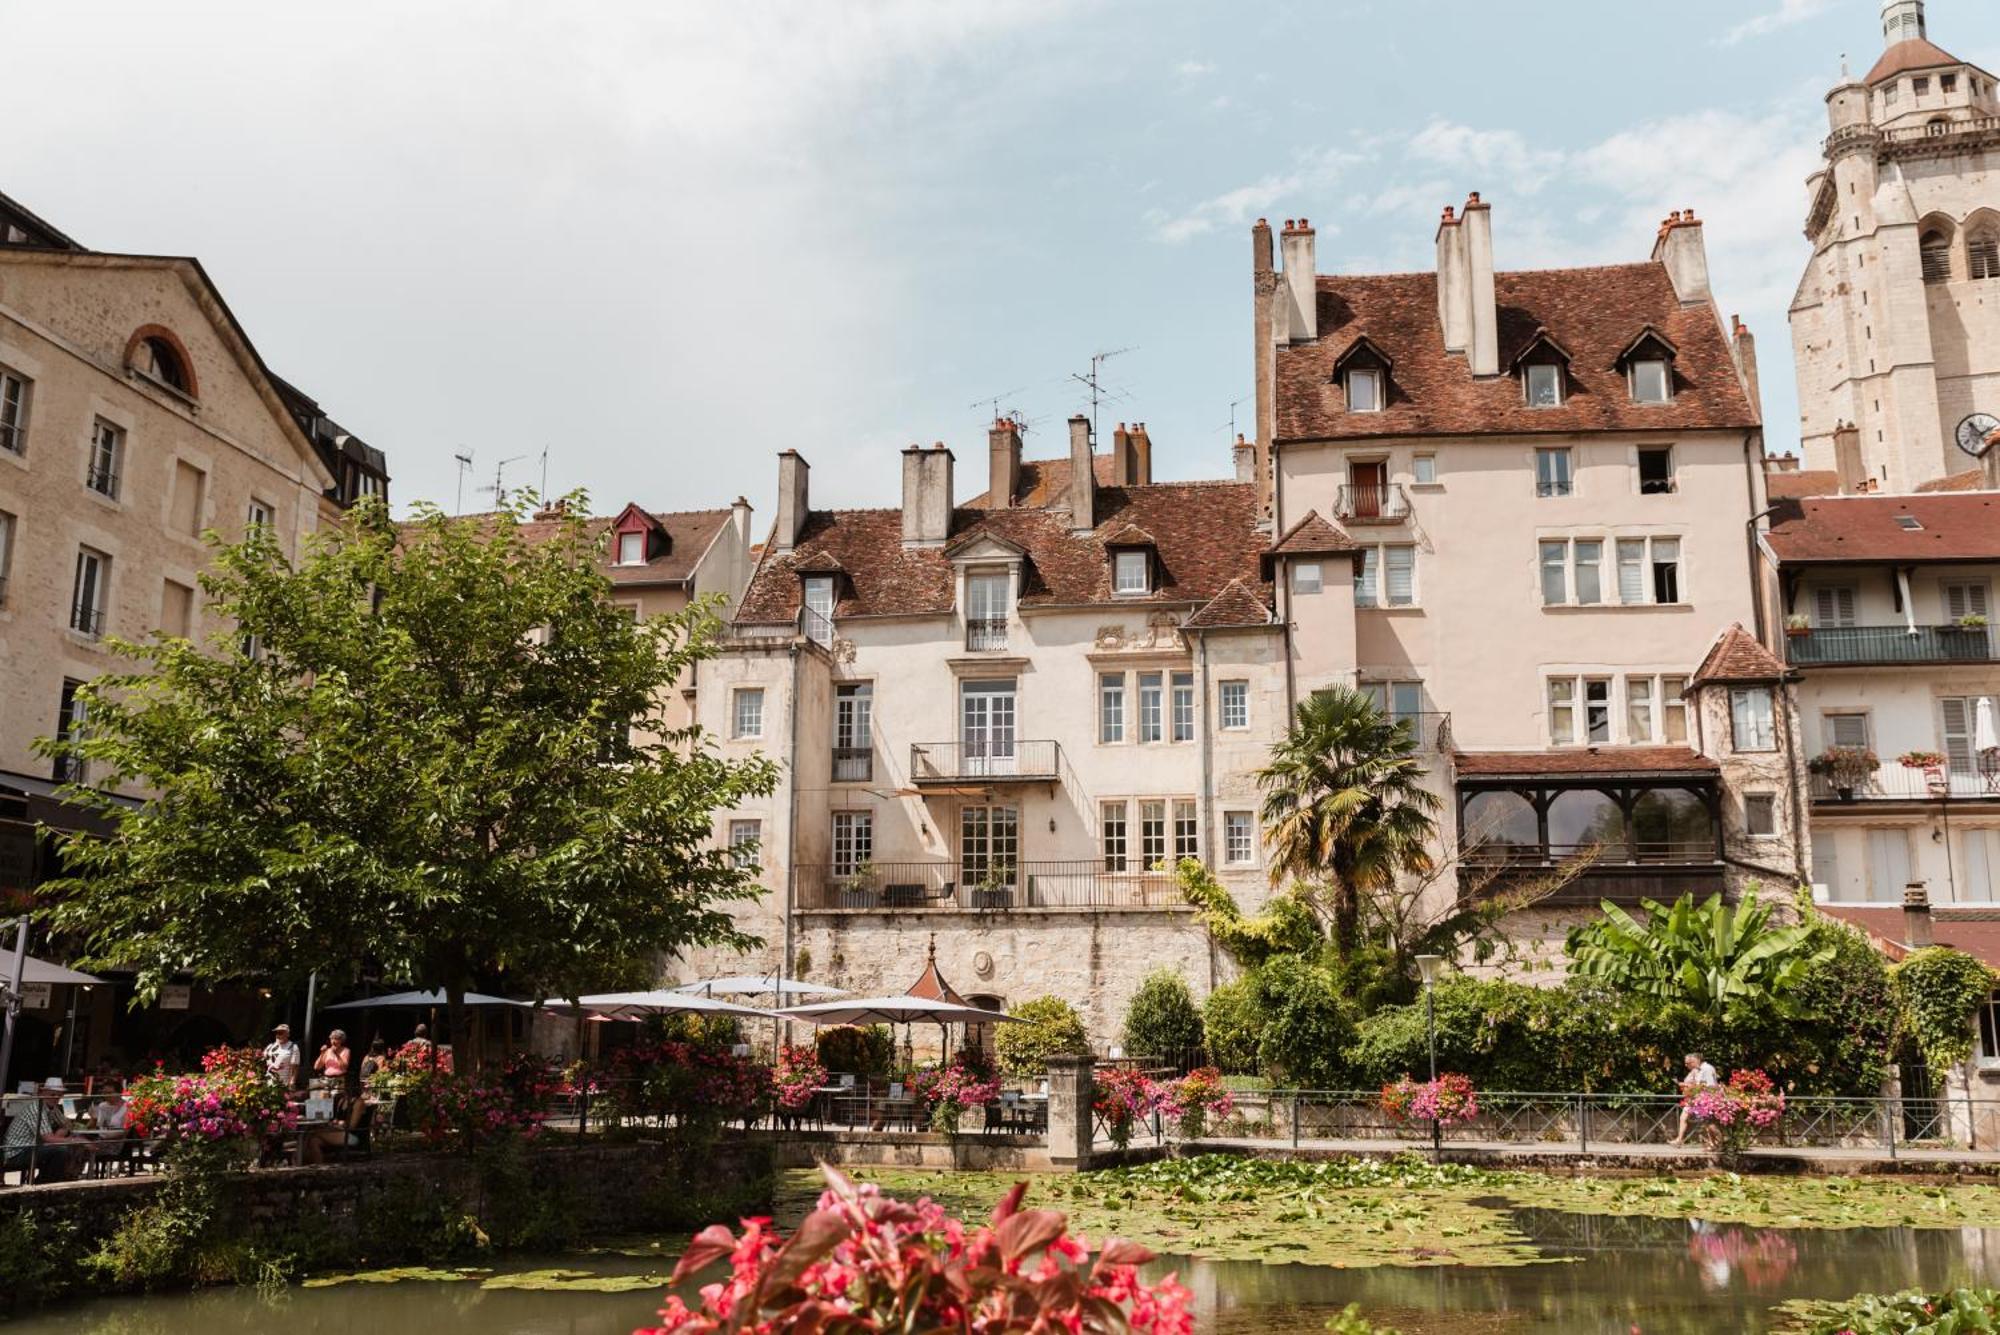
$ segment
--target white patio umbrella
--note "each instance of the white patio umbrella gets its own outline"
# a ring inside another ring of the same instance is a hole
[[[773,1012],[722,1001],[697,994],[673,990],[653,990],[596,994],[580,997],[577,1004],[586,1009],[616,1018],[636,1018],[644,1014],[679,1013],[722,1014],[746,1018],[770,1019]]]
[[[1982,696],[1977,699],[1975,710],[1973,744],[1975,752],[1982,754],[2000,749],[2000,726],[1996,726],[1996,714],[1993,697]]]
[[[849,995],[842,989],[767,974],[763,975],[735,975],[695,981],[672,989],[676,992],[715,996],[745,995],[791,997],[825,996],[836,997]]]
[[[890,996],[841,1000],[783,1009],[776,1014],[821,1025],[930,1022],[942,1024],[969,1024],[1018,1023],[1026,1021],[997,1011],[930,998],[903,994]]]
[[[444,990],[408,991],[358,999],[324,1007],[327,1011],[381,1008],[444,1008],[449,1002]],[[499,1006],[532,1007],[535,1003],[468,991],[462,999],[465,1006]]]
[[[31,956],[25,956],[21,981],[24,984],[80,985],[97,985],[105,983],[105,979]]]

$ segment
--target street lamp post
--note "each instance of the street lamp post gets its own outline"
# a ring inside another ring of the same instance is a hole
[[[1429,1076],[1434,1096],[1438,1077],[1435,1023],[1435,1009],[1434,988],[1444,961],[1442,956],[1431,954],[1418,955],[1416,961],[1421,977],[1426,1003],[1427,1036],[1429,1059]],[[1441,1120],[1433,1116],[1433,1162],[1441,1161]]]

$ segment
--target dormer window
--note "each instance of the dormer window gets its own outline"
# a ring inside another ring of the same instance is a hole
[[[1631,394],[1634,401],[1641,403],[1665,403],[1671,399],[1671,376],[1668,363],[1664,359],[1643,358],[1632,361],[1630,374]]]
[[[617,564],[621,566],[634,566],[646,564],[646,534],[638,531],[619,533],[617,549]]]
[[[1524,367],[1524,382],[1527,405],[1532,408],[1560,407],[1564,400],[1563,368],[1557,363],[1534,363]]]
[[[1121,596],[1143,595],[1150,592],[1150,573],[1148,555],[1144,550],[1124,550],[1114,553],[1114,593]]]
[[[1348,411],[1353,412],[1378,412],[1382,410],[1384,403],[1381,371],[1377,369],[1357,369],[1348,370],[1345,376]]]
[[[1567,368],[1572,360],[1569,353],[1552,335],[1546,327],[1539,327],[1512,360],[1509,368],[1520,377],[1525,404],[1532,409],[1560,407],[1565,401],[1568,387]]]
[[[1385,411],[1389,394],[1389,377],[1392,366],[1389,356],[1365,336],[1359,336],[1336,358],[1332,372],[1342,387],[1348,412],[1372,413]]]
[[[198,393],[195,375],[185,347],[172,331],[161,325],[146,325],[134,332],[128,341],[124,362],[131,373],[184,399],[194,400]]]

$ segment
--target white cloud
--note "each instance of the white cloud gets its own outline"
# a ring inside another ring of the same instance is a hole
[[[1196,78],[1212,73],[1215,69],[1215,65],[1211,62],[1190,59],[1180,62],[1175,68],[1176,73],[1185,78]]]
[[[1781,0],[1777,9],[1756,15],[1731,27],[1717,40],[1720,45],[1735,45],[1749,38],[1760,36],[1794,25],[1816,16],[1830,8],[1831,0]]]
[[[1504,188],[1515,194],[1534,193],[1563,161],[1560,152],[1533,148],[1521,134],[1512,130],[1481,130],[1437,119],[1410,137],[1405,150],[1411,158],[1448,168],[1472,179],[1469,188],[1477,189],[1484,180],[1488,191]]]
[[[1303,155],[1293,169],[1267,175],[1258,180],[1215,195],[1177,214],[1156,208],[1144,215],[1157,240],[1173,244],[1183,243],[1225,226],[1238,226],[1269,213],[1274,206],[1330,185],[1344,169],[1365,159],[1357,153],[1334,149],[1319,149]],[[1321,225],[1318,230],[1325,236],[1331,228]]]

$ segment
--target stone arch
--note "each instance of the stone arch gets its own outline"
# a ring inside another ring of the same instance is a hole
[[[191,399],[199,397],[198,380],[193,360],[183,342],[171,329],[159,324],[145,324],[134,330],[128,340],[124,355],[124,366],[129,370],[141,371],[150,378]]]
[[[1952,219],[1942,214],[1930,214],[1921,219],[1918,226],[1921,275],[1925,283],[1940,283],[1950,281],[1954,274],[1953,252],[1957,244],[1958,230]]]
[[[1965,257],[1965,275],[1971,279],[2000,278],[2000,212],[1990,208],[1980,208],[1972,212],[1965,220],[1962,232]]]

